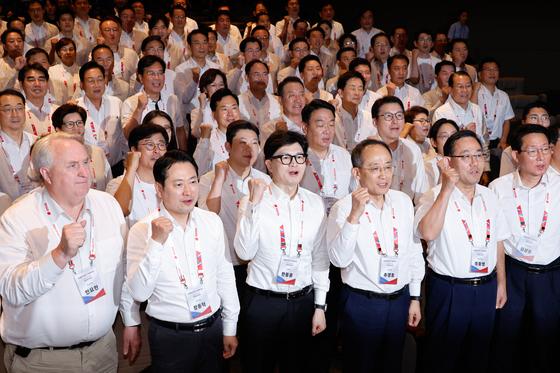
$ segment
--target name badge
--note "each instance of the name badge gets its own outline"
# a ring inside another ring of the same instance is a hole
[[[519,240],[516,247],[513,250],[513,257],[526,261],[533,262],[535,255],[538,245],[539,239],[533,236],[525,234]]]
[[[379,284],[384,285],[396,285],[398,282],[398,256],[383,256],[380,258],[379,277]]]
[[[282,255],[280,261],[276,278],[276,283],[283,285],[295,285],[297,273],[297,271],[299,264],[299,257],[291,257],[286,255]]]
[[[189,288],[187,290],[187,302],[189,309],[190,314],[192,319],[196,319],[207,315],[211,315],[212,311],[208,298],[203,286],[200,285],[195,287]]]
[[[473,245],[471,252],[471,260],[470,273],[489,273],[488,264],[488,251],[487,247],[474,247]]]
[[[95,267],[90,267],[85,270],[81,272],[74,275],[74,278],[84,304],[88,304],[104,296],[106,293],[102,284],[101,279]]]

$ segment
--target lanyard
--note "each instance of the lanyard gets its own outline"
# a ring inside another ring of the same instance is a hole
[[[399,162],[400,163],[399,182],[399,191],[403,190],[405,174],[405,166],[403,144],[399,144],[398,160],[396,160],[398,166]]]
[[[464,129],[467,123],[464,123],[467,115],[467,110],[465,110],[465,114],[461,116],[462,120],[460,122],[459,119],[459,115],[455,110],[453,107],[453,111],[460,125],[459,124],[460,129]],[[476,123],[476,120],[473,108],[471,106],[471,110],[470,110],[473,121],[474,122]]]
[[[526,222],[524,217],[522,208],[521,203],[518,199],[518,195],[515,187],[513,187],[513,191],[514,197],[516,201],[516,208],[518,216],[520,226],[524,233],[526,233]],[[541,223],[538,235],[539,237],[545,232],[547,224],[548,216],[548,209],[550,201],[548,190],[545,196],[545,206]]]
[[[0,143],[5,157],[11,173],[12,173],[14,179],[18,184],[20,188],[24,188],[21,180],[19,176],[16,172],[12,164],[8,153],[4,147],[4,142],[5,142],[4,138],[0,135]]]
[[[462,215],[461,209],[457,201],[454,201],[454,203],[458,213],[459,214],[461,215],[461,221],[465,230],[468,239],[472,246],[476,246],[474,245],[473,236],[466,220]],[[491,223],[490,225],[490,220],[487,216],[486,221],[486,226],[485,245],[487,246],[490,241],[491,236],[490,233]],[[483,199],[483,205],[485,216],[487,213],[487,209]]]
[[[321,179],[319,174],[314,167],[312,162],[308,159],[307,164],[310,168],[313,175],[317,183],[319,190],[320,194],[321,192],[322,194],[324,185]],[[337,182],[336,179],[337,179],[336,172],[336,160],[333,151],[330,158],[331,158],[333,174],[333,187],[334,193],[336,193],[338,188]]]
[[[197,227],[195,225],[194,230],[194,243],[195,251],[197,266],[197,276],[199,279],[201,285],[203,284],[204,272],[199,240],[198,231]],[[173,244],[172,249],[173,258],[175,263],[176,269],[180,284],[186,289],[188,289],[186,278],[179,264],[179,261]]]
[[[27,112],[30,123],[32,130],[32,131],[35,136],[39,136],[38,129],[37,131],[37,127],[34,122],[33,124],[31,113],[29,110]],[[47,133],[50,134],[52,130],[51,125],[49,124],[47,128]],[[49,113],[47,116],[47,123],[52,123],[51,122],[51,118]]]
[[[90,162],[92,171],[92,185],[94,189],[97,189],[96,173],[94,164],[93,159],[94,158],[90,158]]]
[[[304,201],[300,196],[301,206],[301,213],[300,234],[297,246],[297,256],[300,257],[302,250],[302,244],[304,229],[304,222],[303,218],[304,208]],[[286,243],[285,231],[284,224],[281,224],[279,228],[280,232],[280,248],[283,255],[286,255],[287,244]],[[273,206],[278,217],[280,217],[280,212],[277,202]]]
[[[149,203],[145,189],[139,184],[142,183],[142,182],[138,176],[139,175],[135,174],[135,179],[140,189],[140,192],[144,200],[146,208],[147,208],[148,212],[149,215],[152,211],[149,206]],[[159,208],[158,206],[158,210],[159,212]],[[157,195],[156,198],[157,200]]]
[[[398,256],[399,249],[398,238],[398,228],[397,230],[395,211],[392,207],[392,213],[393,229],[392,227],[393,235],[393,250],[396,256]],[[381,246],[377,231],[374,228],[373,232],[373,236],[377,251],[379,255],[383,256],[387,256],[387,252],[384,253]],[[367,211],[365,213],[369,223],[373,226],[372,220]]]
[[[485,119],[488,120],[488,109],[486,101],[486,95],[483,93],[482,95],[484,100],[484,104],[483,104]],[[493,116],[493,121],[495,121],[497,117],[497,113],[499,106],[499,97],[497,97],[496,100],[496,104]]]
[[[93,214],[90,214],[90,245],[88,258],[90,261],[90,266],[92,266],[96,258],[95,248],[94,233],[95,232],[94,225],[94,219]],[[52,221],[52,213],[46,200],[43,204],[45,212],[48,218],[51,222],[53,228],[59,240],[61,239],[61,234],[59,230],[54,221]],[[76,274],[74,261],[71,259],[68,264],[70,270],[75,274]]]

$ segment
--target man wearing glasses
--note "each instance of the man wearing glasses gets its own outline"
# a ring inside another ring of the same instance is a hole
[[[507,302],[504,308],[498,311],[496,318],[495,347],[495,370],[513,372],[524,363],[516,357],[531,357],[531,365],[539,372],[555,371],[554,357],[559,325],[560,304],[556,301],[560,282],[558,275],[560,267],[560,250],[558,244],[558,236],[560,220],[557,213],[560,201],[557,197],[558,181],[552,170],[548,171],[552,155],[551,139],[547,129],[540,125],[529,124],[519,127],[512,142],[512,155],[518,165],[517,170],[499,178],[491,183],[490,187],[497,195],[511,233],[510,237],[504,241],[507,282]],[[520,344],[522,340],[532,340],[529,344]],[[529,335],[522,333],[527,330]]]
[[[510,234],[508,226],[496,195],[487,188],[479,184],[486,157],[479,137],[473,131],[463,130],[450,136],[444,146],[444,157],[439,163],[443,182],[432,189],[421,198],[415,217],[416,234],[428,243],[427,254],[428,270],[425,314],[427,333],[425,356],[426,372],[447,372],[477,370],[484,371],[488,368],[489,352],[496,310],[503,307],[507,301],[503,242]]]
[[[25,98],[20,92],[10,89],[0,91],[0,191],[9,195],[12,200],[24,194],[34,187],[28,176],[28,171],[30,163],[29,153],[31,147],[35,141],[35,136],[24,131],[25,121]]]
[[[391,150],[392,154],[392,161],[395,168],[391,185],[391,189],[402,191],[408,195],[416,204],[423,193],[427,191],[428,185],[422,154],[418,146],[411,140],[404,138],[400,138],[400,134],[404,126],[404,109],[402,101],[398,97],[392,96],[386,96],[376,101],[372,107],[372,115],[374,126],[377,128],[379,139],[385,142]]]

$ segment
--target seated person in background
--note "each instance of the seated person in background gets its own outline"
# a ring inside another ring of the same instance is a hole
[[[327,102],[333,100],[333,95],[320,87],[323,81],[323,75],[324,71],[319,57],[312,55],[307,55],[300,60],[298,67],[299,74],[302,78],[305,89],[305,93],[306,101],[309,102],[314,99],[321,99]]]
[[[383,96],[394,96],[399,98],[403,102],[405,110],[409,110],[413,106],[424,106],[425,102],[419,90],[416,88],[406,83],[409,60],[405,55],[398,54],[391,57],[387,61],[390,78],[390,81],[376,92]]]
[[[434,152],[433,148],[428,139],[428,135],[430,128],[431,121],[429,118],[429,114],[428,110],[420,106],[414,106],[405,112],[405,126],[401,134],[401,137],[408,138],[418,145],[423,155],[424,159],[427,157],[433,157],[435,152]]]
[[[433,188],[441,182],[440,166],[438,166],[443,157],[443,148],[448,138],[453,134],[459,131],[459,128],[453,120],[442,118],[433,123],[428,134],[431,144],[435,150],[435,154],[432,152],[433,156],[424,157],[424,162],[429,189]]]
[[[210,124],[213,128],[217,128],[217,123],[212,114],[212,111],[210,107],[210,101],[213,94],[219,89],[227,87],[227,79],[225,74],[219,69],[208,69],[201,77],[199,80],[198,104],[191,112],[191,134],[198,139],[200,136],[200,126],[203,124]]]
[[[389,57],[390,43],[388,35],[384,33],[378,33],[371,38],[370,52],[365,57],[370,61],[371,65],[372,84],[371,89],[375,92],[385,85],[389,83],[390,76],[389,75],[389,70],[387,66],[387,62]]]
[[[465,63],[468,57],[468,45],[466,40],[462,39],[453,39],[450,44],[450,54],[452,61],[456,67],[456,71],[464,71],[468,73],[471,78],[473,82],[477,82],[478,78],[476,68],[471,65]]]
[[[326,83],[325,89],[334,96],[337,90],[337,82],[340,76],[349,70],[349,65],[357,56],[355,48],[347,46],[345,47],[341,46],[341,49],[337,52],[336,57],[337,62],[335,67],[332,71],[332,76]]]
[[[120,78],[116,77],[114,74],[114,55],[112,49],[106,45],[101,44],[94,47],[91,54],[92,58],[92,61],[94,61],[103,67],[105,71],[105,94],[116,97],[123,101],[129,97],[128,93],[129,89],[129,83]]]
[[[412,52],[410,74],[409,79],[410,83],[416,87],[422,94],[436,87],[435,70],[436,64],[442,60],[435,57],[430,54],[433,45],[432,36],[428,31],[424,30],[417,33],[414,43],[415,48]]]
[[[278,72],[277,78],[279,83],[288,76],[292,76],[301,77],[297,69],[302,58],[303,58],[309,54],[310,48],[309,44],[305,38],[297,38],[292,40],[289,44],[288,50],[286,54],[289,59],[289,64]]]
[[[456,70],[455,65],[450,61],[444,60],[435,64],[435,75],[436,87],[433,89],[426,92],[422,95],[425,101],[424,107],[430,112],[430,118],[432,118],[436,109],[445,104],[448,98],[451,88],[449,85],[449,78]]]
[[[53,132],[51,119],[54,111],[58,106],[49,102],[48,87],[49,74],[47,70],[42,66],[38,64],[24,66],[18,73],[18,79],[25,95],[26,99],[26,116],[25,131],[31,133],[35,136],[42,136]]]

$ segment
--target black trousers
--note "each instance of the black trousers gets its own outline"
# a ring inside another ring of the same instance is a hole
[[[223,361],[223,331],[221,318],[219,318],[208,328],[199,332],[174,330],[158,325],[153,322],[150,323],[148,335],[152,361],[151,368],[151,372],[156,373],[172,373],[176,372],[187,373],[221,373]]]
[[[277,363],[281,372],[292,373],[303,372],[309,372],[312,318],[314,311],[314,298],[313,291],[306,295],[295,299],[289,300],[257,294],[248,288],[244,296],[242,307],[240,342],[243,346],[241,353],[241,360],[244,373],[260,373],[273,372]]]

